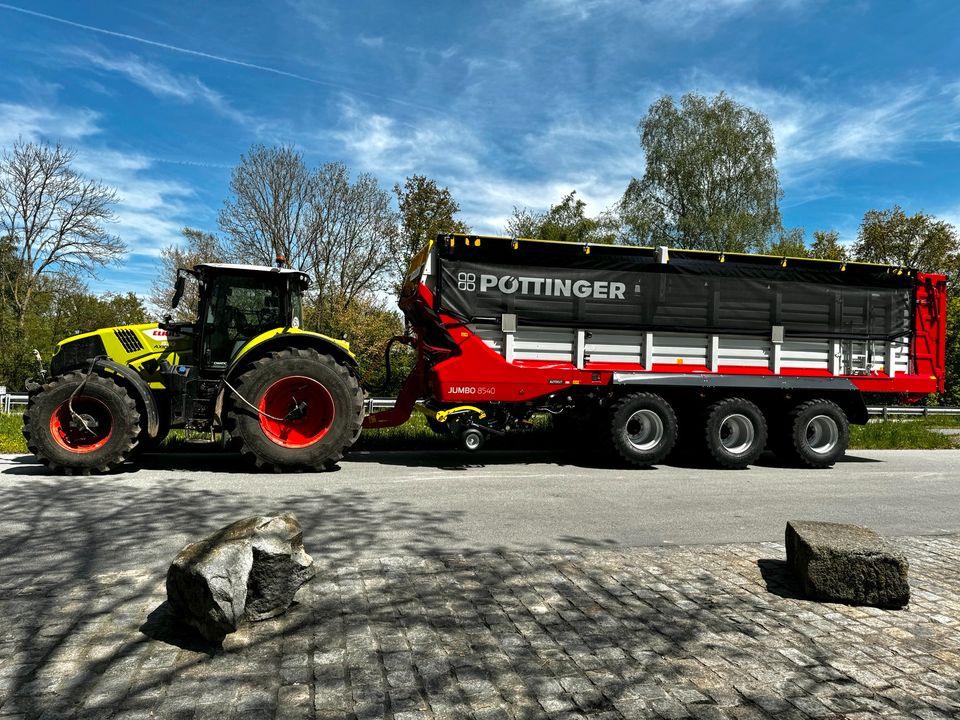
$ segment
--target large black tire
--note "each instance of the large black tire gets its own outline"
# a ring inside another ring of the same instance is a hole
[[[785,423],[780,429],[780,436],[772,445],[779,457],[786,462],[818,469],[831,467],[844,455],[849,443],[849,421],[843,410],[834,402],[822,398],[801,403],[791,410]]]
[[[276,469],[328,469],[338,461],[360,433],[363,415],[363,398],[357,378],[343,365],[330,356],[319,354],[316,350],[289,348],[257,360],[233,384],[239,394],[258,410],[252,408],[234,395],[230,395],[225,427],[231,438],[238,440],[240,452],[254,456],[258,467],[272,467]],[[295,407],[294,400],[306,403],[304,416],[287,418]],[[272,421],[267,415],[281,419]]]
[[[755,404],[743,398],[725,398],[714,403],[707,408],[704,425],[704,440],[706,449],[713,461],[721,467],[731,469],[742,469],[755,462],[764,449],[767,441],[767,427],[763,414]]]
[[[54,472],[88,475],[94,472],[108,472],[124,462],[135,448],[140,430],[139,417],[134,399],[124,387],[110,378],[94,374],[89,377],[81,392],[72,401],[73,415],[70,410],[70,397],[87,375],[82,372],[70,372],[43,385],[39,391],[31,396],[23,418],[23,432],[29,451]]]
[[[677,440],[678,426],[675,413],[670,404],[658,395],[647,393],[637,393],[625,397],[613,406],[610,424],[610,435],[614,450],[630,464],[639,467],[649,466],[662,461],[669,453]]]
[[[155,437],[150,437],[144,423],[141,424],[136,447],[134,451],[135,456],[145,453],[152,453],[158,451],[161,445],[168,435],[170,430],[169,409],[163,408],[158,408],[159,415],[158,432]]]

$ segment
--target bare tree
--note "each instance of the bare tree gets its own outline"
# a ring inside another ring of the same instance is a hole
[[[398,219],[390,204],[390,196],[370,174],[359,175],[353,183],[347,169],[342,163],[328,163],[310,173],[301,154],[291,148],[254,146],[233,172],[231,183],[233,197],[224,204],[219,219],[231,256],[240,261],[270,265],[277,255],[284,255],[289,266],[306,271],[313,280],[313,299],[320,318],[333,318],[358,298],[370,299],[388,286]]]
[[[386,288],[397,228],[397,216],[390,207],[390,197],[371,174],[362,174],[351,184],[347,169],[342,163],[328,163],[315,172],[310,225],[312,233],[312,264],[315,287],[321,307],[333,303],[333,307],[346,308],[357,298]]]
[[[290,147],[270,147],[254,145],[233,171],[230,184],[233,198],[226,200],[219,216],[219,225],[228,238],[236,255],[256,264],[272,265],[278,256],[283,256],[290,267],[308,271],[312,259],[311,244],[310,209],[313,192],[313,180],[300,153]]]
[[[0,152],[0,236],[6,236],[11,243],[11,261],[0,264],[6,294],[18,318],[17,335],[22,338],[25,318],[43,275],[55,272],[74,274],[93,274],[95,270],[123,256],[127,246],[117,237],[107,232],[106,225],[116,219],[111,206],[117,202],[116,192],[99,182],[85,178],[71,168],[76,153],[63,147],[19,141],[11,149]]]
[[[230,255],[221,238],[214,234],[185,226],[182,230],[184,240],[181,244],[167,246],[161,250],[159,273],[151,288],[150,302],[157,309],[162,311],[168,308],[173,294],[178,268],[191,268],[197,264],[211,262],[226,262]],[[183,297],[177,308],[172,311],[174,321],[185,322],[196,320],[199,302],[198,288],[195,283],[188,283]]]

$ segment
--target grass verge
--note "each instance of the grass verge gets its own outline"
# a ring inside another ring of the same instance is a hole
[[[13,414],[7,415],[0,412],[0,453],[9,454],[21,454],[27,452],[26,443],[22,435],[22,416],[19,414]]]
[[[956,448],[958,437],[936,432],[936,428],[957,427],[956,418],[946,417],[930,417],[932,418],[872,420],[865,426],[851,426],[850,449],[947,449]]]

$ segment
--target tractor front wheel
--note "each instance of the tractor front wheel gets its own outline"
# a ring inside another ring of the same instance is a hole
[[[277,469],[291,468],[325,469],[337,462],[359,434],[363,412],[363,400],[358,381],[348,369],[333,358],[311,349],[290,348],[257,360],[239,377],[235,385],[239,397],[232,397],[225,427],[231,438],[238,438],[241,452],[255,456],[258,466],[271,466]]]
[[[41,462],[52,470],[72,474],[89,474],[93,472],[107,472],[124,462],[136,446],[139,432],[139,417],[134,400],[126,389],[112,379],[95,374],[88,376],[81,372],[72,372],[46,383],[39,392],[32,396],[23,417],[23,432],[28,448]]]

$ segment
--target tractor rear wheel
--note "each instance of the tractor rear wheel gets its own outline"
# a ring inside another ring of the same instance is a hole
[[[33,395],[23,416],[23,432],[29,451],[52,470],[70,474],[89,474],[93,472],[107,472],[124,462],[135,448],[140,431],[139,418],[135,402],[126,389],[110,378],[94,374],[88,376],[82,372],[72,372],[47,382],[39,392]],[[73,396],[82,384],[82,390]]]
[[[323,355],[312,349],[289,348],[257,360],[238,378],[235,387],[241,399],[233,396],[224,426],[231,438],[238,439],[241,453],[254,455],[258,466],[271,466],[277,469],[325,469],[336,463],[359,434],[363,416],[363,398],[357,379],[347,368],[328,355]]]

